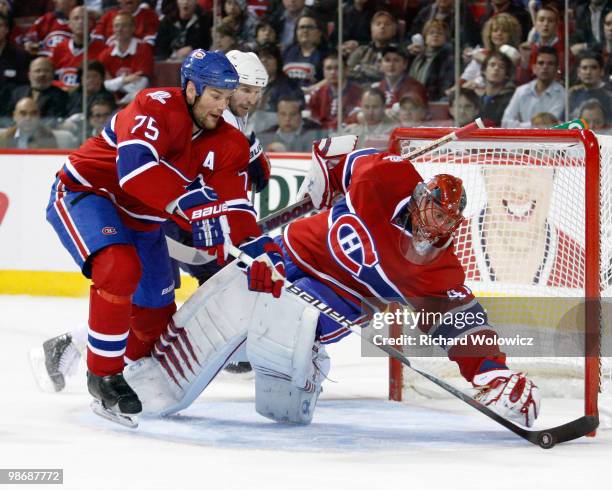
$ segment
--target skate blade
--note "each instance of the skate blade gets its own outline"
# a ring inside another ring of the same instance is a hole
[[[42,347],[38,347],[30,349],[29,354],[30,364],[33,376],[38,386],[43,392],[52,393],[59,391],[51,379],[46,368],[46,361],[44,351]]]
[[[138,420],[136,415],[129,415],[116,412],[111,410],[104,407],[99,400],[93,400],[90,405],[91,408],[94,413],[106,419],[124,426],[130,428],[138,428]]]

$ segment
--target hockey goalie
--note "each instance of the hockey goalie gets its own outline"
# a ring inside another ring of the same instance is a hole
[[[456,362],[463,377],[477,389],[477,398],[501,415],[530,428],[540,409],[539,388],[522,373],[512,371],[495,343],[476,346],[472,335],[496,337],[482,307],[464,284],[465,274],[454,251],[453,234],[463,220],[466,196],[461,179],[442,173],[425,182],[411,163],[397,155],[372,149],[355,150],[356,137],[350,136],[327,138],[314,144],[311,169],[303,187],[320,213],[292,222],[276,240],[284,255],[287,279],[355,322],[387,307],[390,302],[398,300],[416,310],[444,313],[446,317],[471,312],[475,322],[455,328],[452,322],[418,325],[427,334],[444,340],[467,338],[467,342],[446,342],[449,362]],[[126,367],[125,377],[142,400],[146,412],[163,415],[183,410],[207,387],[235,351],[246,341],[248,357],[256,374],[256,411],[273,420],[297,423],[310,423],[330,363],[324,345],[341,340],[351,331],[288,293],[279,299],[245,290],[240,263],[232,263],[199,289],[174,316],[171,324],[156,344],[153,356]]]

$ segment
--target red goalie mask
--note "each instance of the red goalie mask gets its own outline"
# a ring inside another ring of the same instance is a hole
[[[462,213],[467,203],[467,198],[461,179],[447,174],[439,174],[427,181],[417,185],[414,190],[410,215],[412,232],[413,236],[419,241],[424,241],[434,244],[438,239],[450,236],[459,226],[463,220]]]

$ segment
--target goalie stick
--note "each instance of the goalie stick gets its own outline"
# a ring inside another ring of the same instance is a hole
[[[261,219],[257,223],[265,235],[272,231],[285,225],[296,219],[301,217],[314,210],[310,197],[306,197],[301,200],[277,211]],[[174,239],[167,236],[166,238],[170,254],[172,258],[181,262],[192,265],[203,265],[217,259],[216,257],[188,245],[181,243]],[[474,122],[460,128],[444,136],[406,154],[402,158],[408,160],[421,156],[438,148],[446,144],[451,141],[457,140],[470,134],[477,129],[485,127],[481,119],[477,118]]]
[[[331,319],[347,328],[366,341],[400,362],[415,372],[426,378],[452,395],[461,400],[520,437],[545,449],[551,448],[556,444],[573,440],[584,436],[595,431],[599,424],[598,416],[584,416],[562,425],[548,429],[536,430],[526,429],[505,418],[469,395],[457,389],[441,379],[412,365],[409,359],[397,350],[385,345],[378,345],[368,338],[361,334],[361,330],[367,327],[370,323],[358,324],[353,322],[331,307],[285,279],[285,290],[300,300],[312,306]],[[236,247],[230,246],[230,254],[249,266],[253,263],[253,259]]]

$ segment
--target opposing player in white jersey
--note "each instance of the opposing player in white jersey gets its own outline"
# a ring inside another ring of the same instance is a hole
[[[382,311],[397,300],[422,313],[418,328],[444,347],[450,362],[456,362],[463,377],[478,390],[477,398],[503,416],[530,427],[538,416],[540,404],[539,388],[523,374],[512,370],[496,342],[497,335],[483,308],[465,284],[465,273],[454,251],[453,234],[461,224],[467,200],[461,179],[443,173],[425,181],[411,163],[394,154],[370,149],[354,150],[357,138],[350,135],[325,139],[314,144],[312,170],[304,183],[315,207],[323,210],[316,215],[293,221],[275,241],[283,250],[287,279],[301,290],[301,296],[323,302],[353,322],[359,322],[371,311]],[[336,313],[333,320],[318,309],[287,294],[274,301],[267,296],[248,291],[242,285],[240,271],[234,262],[212,277],[180,308],[154,348],[153,355],[127,367],[123,375],[142,400],[146,411],[161,415],[176,413],[193,403],[246,338],[248,358],[255,372],[256,411],[274,420],[309,424],[330,362],[323,345],[340,340],[351,332]]]

